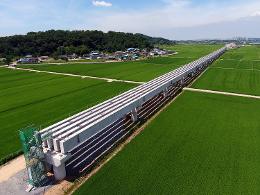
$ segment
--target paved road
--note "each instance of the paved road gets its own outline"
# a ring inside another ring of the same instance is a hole
[[[51,185],[44,187],[38,188],[35,190],[30,192],[26,192],[27,184],[28,186],[27,180],[28,178],[26,169],[23,169],[23,170],[19,172],[11,177],[6,181],[2,182],[0,182],[0,194],[3,195],[44,195],[45,193],[52,185]]]

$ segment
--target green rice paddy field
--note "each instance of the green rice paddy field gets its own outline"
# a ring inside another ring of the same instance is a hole
[[[134,84],[118,83],[109,83],[98,80],[83,79],[40,73],[36,73],[0,68],[0,120],[1,124],[0,131],[0,159],[20,149],[20,143],[18,137],[18,130],[32,124],[38,127],[45,127],[63,119],[69,116],[114,96],[135,86]],[[91,64],[48,65],[36,66],[24,66],[41,70],[45,70],[86,75],[141,81],[147,81],[166,72],[172,70],[181,65],[207,54],[222,46],[208,45],[209,46],[202,45],[186,47],[178,45],[177,47],[184,52],[181,56],[163,57],[155,58],[137,62],[117,63],[101,64],[103,63]],[[200,49],[192,55],[193,51],[188,50],[196,47]],[[183,55],[187,52],[187,56]]]
[[[153,58],[145,60],[133,62],[125,62],[107,63],[85,64],[74,64],[52,65],[48,64],[44,65],[22,66],[20,67],[30,68],[38,70],[51,71],[55,72],[68,73],[83,75],[101,77],[116,79],[128,80],[137,81],[148,81],[163,74],[175,69],[183,65],[210,53],[221,47],[221,45],[175,45],[177,46],[167,48],[180,52],[179,54],[168,57],[161,57]]]
[[[149,124],[143,132],[139,135],[97,173],[81,186],[74,194],[229,194],[260,194],[260,117],[260,100],[248,98],[185,91],[181,96]],[[248,70],[248,62],[255,64],[259,58],[259,48],[251,46],[229,51],[208,70],[194,85],[197,88],[202,88],[253,94],[260,93],[259,76],[256,69]],[[230,60],[236,64],[234,70],[226,67],[231,65]],[[239,61],[241,66],[236,66]],[[229,74],[225,70],[230,70]]]
[[[173,50],[179,53],[175,56],[178,58],[197,58],[202,55],[202,56],[206,55],[212,51],[214,51],[224,46],[225,45],[215,45],[197,44],[176,44],[178,45],[168,46],[164,46],[164,48],[169,50]]]
[[[87,108],[95,105],[122,92],[134,87],[136,85],[123,83],[109,83],[98,80],[94,80],[74,78],[40,73],[33,73],[10,69],[0,68],[0,120],[1,124],[0,129],[0,159],[20,149],[20,142],[18,138],[18,130],[32,124],[36,125],[38,127],[45,127],[61,120],[69,116]]]
[[[186,92],[162,113],[138,136],[129,144],[115,157],[109,162],[95,175],[76,191],[75,194],[193,194],[260,194],[260,126],[259,119],[260,101],[245,98],[192,92]]]
[[[254,46],[245,47],[227,52],[224,56],[211,66],[207,72],[201,77],[198,80],[193,86],[194,88],[214,90],[221,91],[247,94],[260,96],[260,47]]]

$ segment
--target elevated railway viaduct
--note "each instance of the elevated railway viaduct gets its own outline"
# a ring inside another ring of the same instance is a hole
[[[68,176],[72,176],[77,175],[89,169],[105,154],[121,140],[130,135],[134,127],[139,123],[144,121],[157,111],[160,107],[179,93],[181,89],[193,80],[209,66],[213,61],[217,59],[227,50],[228,46],[226,46],[210,54],[159,77],[104,102],[59,122],[40,131],[40,135],[43,141],[43,145],[45,156],[45,160],[52,169],[57,180],[61,180]]]

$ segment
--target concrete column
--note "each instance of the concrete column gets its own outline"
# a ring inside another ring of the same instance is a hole
[[[165,98],[167,96],[168,88],[166,88],[162,93],[163,97]]]
[[[57,167],[55,166],[53,166],[53,170],[54,174],[56,180],[59,181],[63,180],[66,176],[66,174],[65,163],[62,163],[61,165]]]
[[[185,85],[184,84],[184,78],[182,78],[181,81],[181,86]]]
[[[167,91],[164,91],[163,94],[164,97],[167,97],[168,93],[168,89]]]
[[[47,141],[43,141],[43,147],[46,148],[47,148],[48,144],[47,146]]]
[[[136,122],[138,120],[137,109],[136,108],[132,110],[131,113],[131,117],[133,122]]]
[[[59,141],[58,139],[53,139],[54,149],[56,152],[60,152],[60,148]]]
[[[53,148],[53,143],[52,139],[48,139],[47,142],[48,148],[52,150]]]

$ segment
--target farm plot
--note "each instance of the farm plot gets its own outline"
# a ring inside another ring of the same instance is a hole
[[[253,63],[253,67],[255,70],[259,70],[260,72],[260,61],[254,61]]]
[[[176,44],[178,45],[168,46],[163,47],[166,49],[172,50],[178,52],[178,54],[174,57],[183,58],[198,58],[214,51],[224,46],[222,45],[215,45],[191,44],[185,44],[187,45],[180,44]]]
[[[198,79],[198,81],[192,87],[200,89],[205,89],[238,93],[242,93],[252,95],[260,95],[260,61],[258,61],[260,58],[257,58],[258,53],[260,53],[260,48],[251,46],[252,47],[244,47],[236,50],[232,50],[226,53],[223,58],[214,63],[204,75]],[[231,54],[234,56],[240,56],[236,59],[228,59]]]
[[[242,47],[236,50],[230,50],[228,53],[224,54],[223,59],[227,59],[240,60],[260,60],[260,46],[244,46],[246,47]]]
[[[233,69],[237,67],[239,63],[237,60],[229,59],[225,60],[227,59],[223,60],[225,59],[220,59],[222,60],[218,60],[213,64],[210,66],[214,67],[229,69],[230,67],[230,69],[232,68]]]
[[[0,120],[1,124],[0,129],[0,159],[9,154],[16,151],[20,148],[20,143],[18,137],[18,130],[32,124],[36,125],[38,127],[45,127],[61,120],[69,116],[103,101],[131,88],[137,85],[122,83],[109,83],[97,80],[82,79],[39,73],[33,73],[15,70],[0,68]]]
[[[177,100],[148,125],[148,127],[109,162],[95,175],[79,188],[74,194],[260,194],[260,146],[259,115],[260,105],[260,101],[248,98],[234,97],[222,95],[208,94],[193,92],[184,92]]]
[[[22,67],[40,70],[65,73],[70,73],[80,75],[94,76],[96,77],[125,80],[136,81],[148,81],[157,76],[174,69],[178,67],[178,65],[163,65],[147,63],[135,62],[117,62],[115,63],[110,63],[88,64],[71,64],[55,65],[23,66]]]
[[[56,65],[22,66],[22,67],[35,69],[38,70],[51,71],[55,72],[70,73],[79,75],[83,75],[99,77],[103,77],[107,78],[124,80],[137,81],[148,81],[154,78],[177,68],[181,65],[188,63],[193,60],[181,59],[176,60],[164,58],[156,58],[155,63],[151,60],[144,61],[140,62],[123,62],[107,63],[85,64],[70,64]]]
[[[236,93],[239,93],[253,95],[260,95],[260,72],[258,71],[241,70],[237,69],[231,70],[233,69],[212,69],[214,68],[210,69],[201,77],[198,80],[192,87],[199,89],[204,89],[220,91]]]
[[[140,61],[130,62],[103,63],[87,64],[74,64],[52,65],[41,65],[23,66],[21,67],[34,69],[39,70],[56,72],[77,74],[78,75],[83,75],[108,78],[115,79],[145,82],[164,74],[194,60],[215,50],[221,47],[220,45],[214,46],[198,46],[200,49],[196,52],[192,49],[191,51],[191,46],[179,45],[175,47],[183,48],[183,54],[180,55],[175,55],[168,57],[158,57]],[[190,52],[186,55],[183,55],[188,51]],[[193,54],[194,55],[188,55]]]

